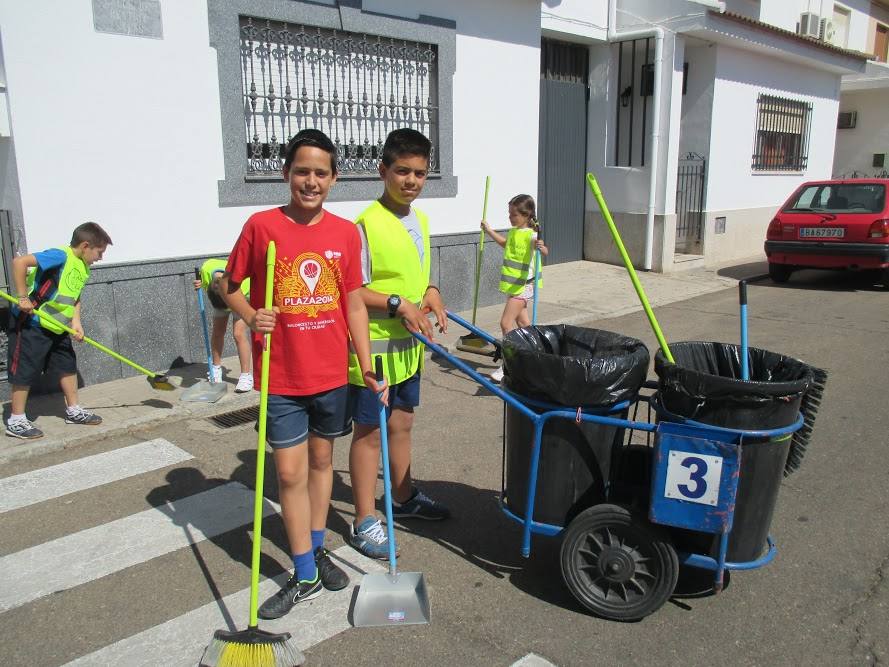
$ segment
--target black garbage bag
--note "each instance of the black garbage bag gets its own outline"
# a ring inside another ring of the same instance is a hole
[[[612,332],[561,324],[527,327],[511,331],[503,338],[502,347],[504,367],[510,389],[521,395],[565,406],[605,407],[626,400],[634,399],[645,380],[650,359],[648,350],[641,341]]]
[[[784,427],[793,424],[797,419],[802,399],[814,379],[812,368],[801,361],[784,355],[753,347],[748,348],[749,380],[741,380],[740,346],[733,344],[691,341],[671,344],[670,349],[676,363],[668,362],[660,349],[655,356],[655,370],[659,379],[659,393],[661,404],[669,412],[707,424],[742,430],[764,430]]]

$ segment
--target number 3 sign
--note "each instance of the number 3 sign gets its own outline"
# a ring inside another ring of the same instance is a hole
[[[653,461],[651,503],[648,517],[655,523],[717,534],[730,531],[739,477],[740,454],[739,437],[731,432],[696,425],[662,422],[658,425],[655,441],[655,453]]]
[[[718,503],[723,457],[691,453],[673,450],[669,454],[664,496],[670,498],[714,506]]]

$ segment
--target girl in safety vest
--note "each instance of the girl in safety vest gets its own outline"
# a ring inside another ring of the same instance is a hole
[[[500,320],[500,324],[503,335],[516,328],[530,326],[531,323],[527,307],[528,301],[533,299],[535,274],[534,257],[535,246],[544,257],[549,253],[542,240],[538,239],[539,224],[536,217],[536,206],[532,196],[525,194],[518,194],[508,202],[509,221],[512,227],[505,237],[492,229],[484,219],[481,223],[481,227],[488,236],[504,249],[504,257],[500,275],[499,290],[508,296]],[[491,379],[499,383],[503,376],[502,366],[491,373]],[[537,288],[542,285],[542,278],[537,276]]]

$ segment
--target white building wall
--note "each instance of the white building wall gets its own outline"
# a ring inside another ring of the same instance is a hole
[[[540,3],[541,15],[541,27],[544,33],[552,37],[575,41],[605,40],[607,33],[607,2],[603,0],[599,1],[581,0],[544,0]]]
[[[73,227],[87,219],[102,223],[115,241],[106,259],[113,262],[197,255],[229,249],[247,216],[262,207],[218,207],[217,181],[223,178],[218,80],[214,51],[208,45],[207,7],[205,1],[162,0],[163,39],[150,39],[97,33],[93,30],[91,0],[33,0],[0,3],[0,30],[7,73],[11,130],[15,145],[24,222],[29,248],[35,250],[65,242]],[[364,0],[365,9],[414,17],[420,13],[454,20],[457,24],[457,70],[454,79],[454,171],[459,180],[458,197],[421,201],[420,205],[431,217],[434,235],[477,230],[485,175],[491,175],[493,211],[516,192],[537,192],[540,3],[534,0],[451,1],[416,0],[408,13],[400,0]],[[327,208],[344,217],[354,217],[367,202],[334,202]],[[288,193],[282,182],[282,204]]]
[[[710,261],[728,257],[741,257],[759,252],[766,228],[773,212],[799,184],[807,180],[830,177],[831,173],[839,92],[839,76],[719,45],[716,58],[716,78],[713,97],[713,123],[710,141],[710,156],[706,204],[710,228],[714,216],[724,215],[726,219],[726,234],[706,234],[705,251]],[[753,172],[751,165],[754,147],[757,99],[760,92],[813,103],[807,169],[800,173]]]
[[[863,52],[867,51],[868,39],[869,14],[871,10],[870,0],[846,0],[842,2],[833,2],[829,0],[761,0],[760,20],[783,29],[796,32],[802,12],[811,12],[823,19],[832,20],[835,6],[849,11],[849,25],[846,43],[836,45],[852,50]],[[727,3],[727,9],[733,10],[732,0]],[[748,0],[737,0],[744,2]]]
[[[872,166],[874,153],[884,153],[889,157],[889,88],[882,89],[844,92],[841,99],[839,111],[857,111],[856,128],[837,130],[837,139],[834,160],[834,174],[838,176],[856,171],[861,175],[872,175],[882,171]],[[889,170],[889,159],[887,159],[884,168]]]

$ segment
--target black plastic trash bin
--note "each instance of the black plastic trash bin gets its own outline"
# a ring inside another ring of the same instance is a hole
[[[571,409],[600,410],[635,398],[645,379],[649,363],[649,352],[641,341],[611,332],[565,325],[527,327],[511,332],[503,339],[504,386],[526,402],[540,401],[548,405]],[[584,421],[549,419],[543,428],[533,515],[535,521],[565,526],[578,511],[607,499],[613,447],[622,446],[624,429]],[[529,469],[534,438],[533,424],[521,412],[505,403],[504,427],[506,507],[519,517],[525,517]],[[625,411],[614,416],[626,417]]]
[[[769,430],[790,426],[798,419],[801,402],[813,379],[812,367],[796,359],[758,348],[748,348],[749,380],[741,380],[740,346],[715,342],[681,342],[669,345],[675,363],[668,362],[660,349],[655,356],[655,370],[658,376],[658,401],[665,412],[659,418],[669,420],[669,413],[705,424],[740,430]],[[727,560],[735,562],[751,561],[759,557],[765,547],[792,438],[791,434],[769,438],[744,438],[741,447],[741,464],[732,531],[729,538]],[[714,556],[718,553],[718,538],[702,534],[691,534],[677,530],[677,547]]]

